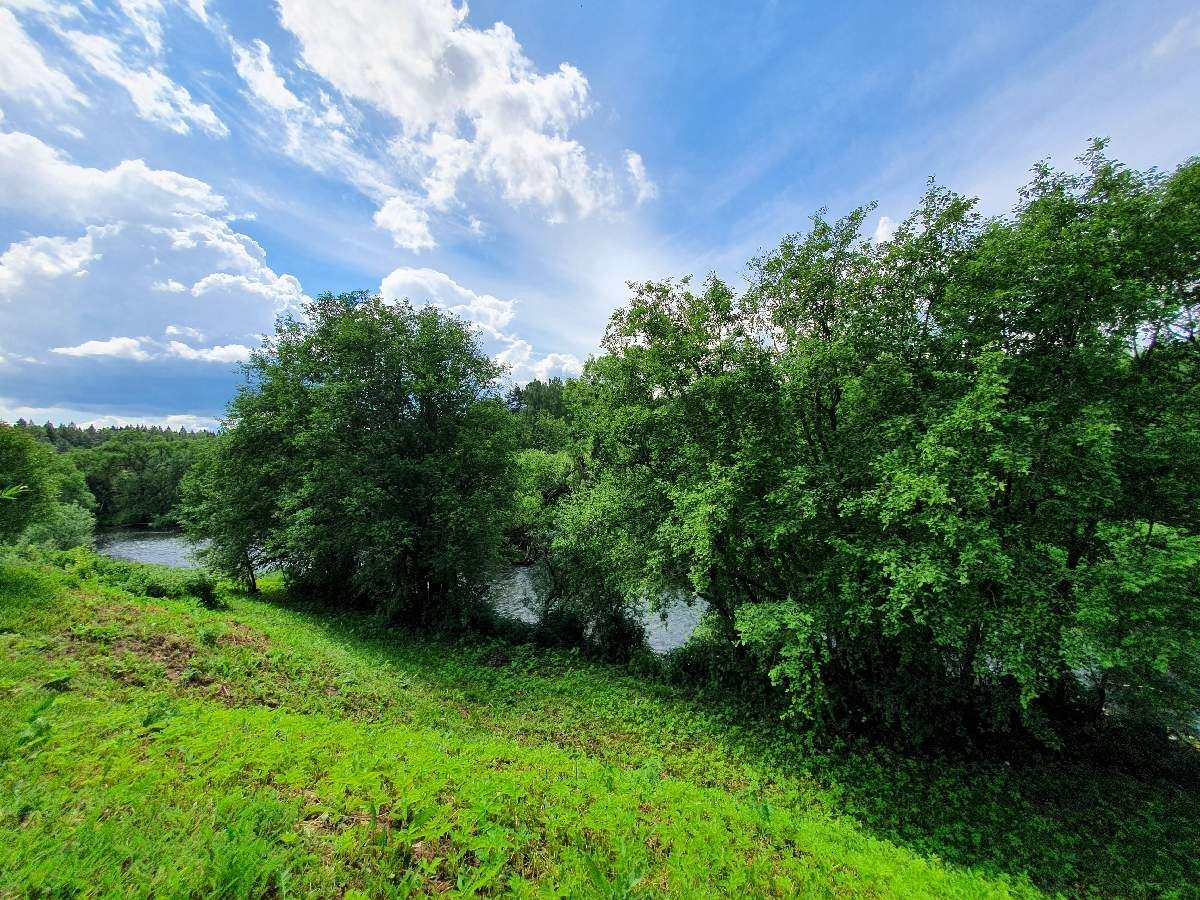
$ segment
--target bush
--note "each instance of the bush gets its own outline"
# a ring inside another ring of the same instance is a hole
[[[55,550],[68,550],[79,547],[90,547],[94,539],[95,518],[91,512],[76,503],[65,503],[57,502],[50,506],[45,516],[27,527],[20,539],[20,544],[35,545]]]
[[[153,598],[195,598],[204,608],[215,609],[223,608],[224,604],[218,594],[216,582],[211,574],[202,570],[186,570],[148,564],[106,559],[97,556],[92,570],[105,577],[107,581],[133,594]]]

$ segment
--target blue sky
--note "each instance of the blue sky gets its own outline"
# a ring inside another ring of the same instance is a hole
[[[467,6],[442,0],[287,0],[264,4],[213,0],[127,0],[70,4],[41,0],[0,0],[0,419],[213,425],[240,378],[236,366],[274,322],[320,292],[364,288],[446,307],[476,322],[484,348],[511,366],[512,380],[573,373],[597,346],[610,312],[626,298],[625,281],[716,272],[741,287],[745,263],[825,207],[833,216],[876,200],[866,236],[882,239],[916,202],[928,177],[979,199],[985,213],[1004,213],[1036,159],[1069,165],[1091,136],[1109,135],[1113,154],[1134,166],[1171,168],[1200,149],[1200,14],[1193,3],[927,3],[477,2]]]

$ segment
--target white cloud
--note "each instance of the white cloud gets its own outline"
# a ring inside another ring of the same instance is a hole
[[[106,340],[88,340],[76,346],[58,347],[50,349],[53,353],[75,357],[113,358],[144,362],[156,359],[175,358],[191,361],[219,363],[236,363],[248,360],[252,349],[242,344],[232,344],[195,348],[180,341],[172,340],[163,345],[148,338],[114,337]],[[192,329],[186,329],[190,332],[199,333]]]
[[[582,371],[582,364],[578,358],[570,354],[550,353],[534,364],[530,368],[534,376],[541,380],[546,380],[554,375],[565,376],[578,376]]]
[[[88,340],[76,346],[58,347],[50,349],[54,353],[76,357],[96,357],[119,358],[140,361],[150,360],[151,354],[142,348],[144,338],[114,337],[106,340]]]
[[[299,281],[290,274],[278,275],[264,265],[257,267],[252,275],[234,274],[219,272],[209,274],[192,285],[191,294],[197,298],[214,291],[239,292],[258,296],[270,301],[276,310],[280,312],[289,309],[295,310],[306,299]]]
[[[300,109],[303,105],[298,97],[289,90],[284,81],[275,70],[270,58],[270,48],[263,40],[255,40],[251,49],[234,44],[235,68],[238,74],[248,86],[253,96],[274,109],[285,112]]]
[[[70,162],[61,152],[30,135],[19,132],[0,133],[0,207],[38,216],[52,216],[56,219],[80,222],[138,217],[172,222],[182,215],[221,212],[226,201],[203,182],[171,171],[151,169],[141,160],[127,160],[108,170],[83,167]]]
[[[494,337],[501,337],[503,329],[509,325],[515,316],[515,301],[503,300],[489,294],[480,294],[460,285],[444,273],[430,268],[397,268],[385,277],[380,286],[380,294],[389,301],[409,300],[417,304],[424,302],[437,305],[478,325]]]
[[[374,215],[374,223],[390,233],[396,246],[416,252],[436,246],[429,229],[429,217],[427,212],[403,197],[395,196],[388,200]]]
[[[251,348],[238,344],[221,345],[208,348],[194,348],[178,341],[169,341],[167,347],[167,351],[169,355],[188,360],[208,362],[227,363],[245,362],[250,358]]]
[[[13,353],[6,350],[0,346],[0,365],[10,365],[15,363],[32,364],[38,364],[40,361],[34,357]]]
[[[896,233],[899,223],[886,216],[881,216],[873,233],[872,240],[877,244],[890,242]]]
[[[648,200],[656,198],[658,193],[657,185],[648,177],[642,156],[631,150],[625,150],[626,166],[635,189],[636,201],[639,205]]]
[[[15,242],[0,256],[0,331],[7,351],[36,356],[53,346],[58,366],[102,356],[149,365],[176,359],[223,362],[243,359],[248,336],[269,332],[277,314],[296,309],[306,296],[293,275],[277,273],[268,265],[264,249],[223,217],[226,204],[206,183],[169,171],[149,169],[142,161],[126,161],[108,170],[80,167],[35,137],[19,133],[0,133],[0,209],[12,210],[27,221],[45,220],[55,232]],[[159,334],[193,343],[209,338],[213,346],[173,350],[171,345],[137,335]]]
[[[347,96],[367,103],[395,118],[402,127],[401,153],[408,162],[421,162],[429,205],[444,209],[455,196],[459,179],[469,171],[479,181],[494,184],[509,203],[541,206],[550,222],[585,216],[614,204],[611,175],[589,162],[585,149],[566,133],[589,113],[587,80],[577,68],[564,63],[552,74],[539,74],[508,26],[500,22],[483,31],[466,24],[467,8],[445,0],[416,0],[399,15],[388,0],[367,0],[352,5],[314,0],[281,0],[281,23],[298,38],[304,63]],[[346,65],[352,59],[369,61],[361,65]]]
[[[533,348],[530,343],[522,339],[512,339],[506,349],[496,355],[496,361],[515,370],[525,366],[531,357]]]
[[[1200,13],[1195,13],[1181,18],[1168,33],[1155,43],[1152,49],[1152,56],[1156,58],[1163,58],[1184,50],[1195,50],[1200,49]]]
[[[11,244],[0,258],[0,298],[15,293],[31,276],[52,279],[66,275],[81,276],[86,275],[85,264],[100,257],[93,249],[94,237],[117,231],[120,226],[90,226],[82,237],[72,240],[65,237],[39,236]]]
[[[528,341],[506,331],[515,318],[516,301],[501,299],[489,294],[481,294],[459,284],[445,273],[429,268],[399,268],[386,275],[380,286],[380,294],[387,301],[407,300],[417,305],[428,303],[438,306],[478,326],[480,332],[495,341],[501,348],[495,354],[496,361],[511,368],[509,376],[521,383],[535,378],[545,379],[553,374],[576,375],[583,369],[579,360],[570,354],[549,353],[534,362],[534,348]]]
[[[273,122],[261,130],[268,141],[279,145],[281,150],[291,158],[315,171],[345,179],[366,195],[381,203],[399,192],[389,168],[355,149],[356,136],[348,125],[346,116],[324,91],[319,91],[317,102],[305,102],[292,92],[273,65],[269,45],[257,39],[250,48],[233,43],[235,69],[248,88],[250,96],[265,113],[277,118],[283,127],[278,129]]]
[[[50,108],[65,109],[75,105],[88,105],[88,101],[66,74],[48,65],[37,46],[31,41],[14,15],[10,10],[0,6],[0,47],[4,48],[0,56],[0,91],[20,102],[30,103],[42,109]]]
[[[163,32],[161,22],[161,17],[164,11],[161,0],[119,0],[119,5],[121,9],[142,36],[152,51],[156,54],[161,53]]]
[[[186,0],[187,5],[194,16],[202,22],[207,24],[209,20],[206,6],[207,0]]]
[[[87,62],[96,72],[123,87],[129,95],[140,117],[165,127],[179,134],[188,134],[194,124],[213,136],[223,137],[228,135],[228,129],[207,104],[195,102],[186,88],[175,83],[159,69],[148,65],[136,68],[126,64],[116,43],[103,36],[68,30],[63,35],[79,56]]]

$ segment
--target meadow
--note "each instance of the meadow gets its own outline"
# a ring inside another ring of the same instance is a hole
[[[782,726],[745,720],[734,706],[695,697],[629,668],[584,661],[578,654],[478,638],[447,642],[382,626],[376,616],[294,603],[275,580],[265,579],[262,595],[188,596],[181,575],[77,552],[8,556],[0,570],[0,665],[0,896],[284,897],[527,896],[850,896],[855,897],[1196,896],[1200,871],[1184,835],[1197,833],[1194,787],[1162,775],[1141,780],[1092,765],[953,763],[849,747],[823,753]]]

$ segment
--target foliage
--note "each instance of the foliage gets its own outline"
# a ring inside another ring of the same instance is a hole
[[[1195,781],[1163,778],[1172,767],[1158,760],[1156,777],[1134,778],[1102,765],[1003,765],[914,759],[844,746],[820,755],[778,723],[747,720],[729,704],[707,705],[567,652],[432,640],[384,626],[374,616],[307,605],[280,593],[278,577],[263,579],[264,600],[232,597],[227,611],[209,611],[185,599],[147,599],[120,582],[135,568],[76,551],[58,556],[61,567],[4,560],[0,572],[0,716],[14,726],[0,735],[0,894],[388,896],[440,892],[588,896],[623,885],[650,896],[1035,896],[1194,896],[1200,873],[1185,835],[1196,831]],[[486,664],[502,649],[507,665]]]
[[[176,523],[175,508],[179,498],[179,485],[185,472],[213,436],[199,432],[189,437],[142,429],[121,429],[96,446],[72,450],[66,455],[83,472],[88,487],[95,499],[97,518],[102,525],[166,525]]]
[[[247,366],[248,379],[229,407],[228,433],[190,481],[181,515],[193,536],[214,540],[209,559],[229,575],[246,579],[247,570],[265,563],[281,567],[292,586],[335,602],[369,604],[394,619],[431,625],[463,621],[482,609],[479,600],[497,561],[511,497],[512,419],[494,391],[501,368],[480,351],[467,325],[432,306],[418,310],[359,293],[320,297],[307,308],[305,318],[281,320],[274,336]]]
[[[1170,176],[1130,171],[1106,158],[1098,142],[1075,175],[1039,166],[1012,216],[984,221],[969,201],[935,186],[891,241],[875,245],[861,238],[865,208],[834,223],[815,216],[812,227],[751,264],[752,287],[740,296],[714,277],[694,291],[689,281],[633,285],[633,299],[611,319],[601,354],[568,389],[585,480],[561,505],[556,538],[611,597],[697,595],[715,611],[714,627],[787,694],[792,715],[832,731],[854,730],[914,743],[961,747],[964,738],[1022,732],[1053,746],[1116,713],[1188,733],[1200,708],[1200,568],[1196,563],[1200,505],[1200,350],[1195,329],[1200,278],[1200,162],[1189,163]]]
[[[272,498],[265,470],[256,468],[256,459],[243,448],[250,446],[249,429],[243,429],[238,435],[222,434],[202,448],[181,482],[177,515],[186,532],[194,537],[204,536],[194,551],[196,557],[206,565],[233,578],[253,592],[257,590],[256,572],[264,568],[266,544],[272,521]]]
[[[19,538],[22,543],[38,545],[57,550],[67,550],[77,547],[91,547],[94,538],[95,518],[88,509],[75,502],[54,502],[45,514],[27,527]]]
[[[59,471],[55,464],[53,452],[16,427],[0,422],[0,491],[7,492],[0,505],[0,543],[13,541],[31,524],[52,513],[59,490]]]
[[[513,387],[506,397],[507,403],[517,420],[519,446],[553,452],[564,448],[570,438],[571,412],[565,401],[565,383],[562,378],[555,377],[544,381],[535,379],[522,386]]]

